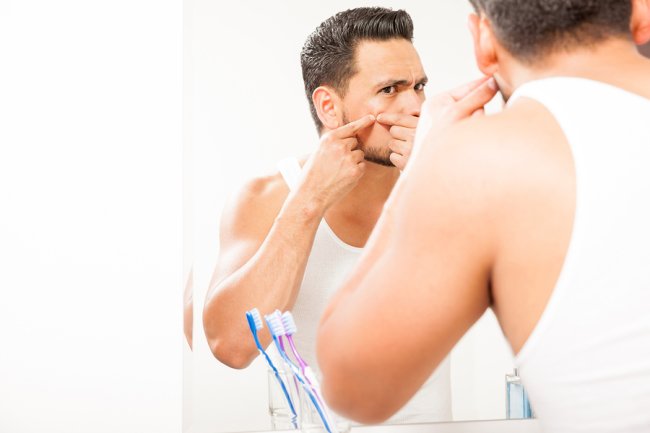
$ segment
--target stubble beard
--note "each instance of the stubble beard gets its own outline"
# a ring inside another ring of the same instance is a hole
[[[369,146],[357,137],[358,143],[358,148],[364,152],[364,159],[369,162],[388,167],[395,167],[395,165],[391,162],[390,158],[390,154],[392,153],[388,147],[384,148],[376,146]],[[350,122],[346,114],[344,112],[343,116],[343,120],[344,124],[348,124]]]

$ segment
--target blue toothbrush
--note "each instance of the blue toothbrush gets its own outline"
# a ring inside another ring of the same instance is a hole
[[[281,378],[277,369],[264,349],[263,349],[258,337],[257,331],[263,329],[263,323],[258,309],[256,308],[246,312],[246,317],[257,348],[264,356],[268,364],[272,369],[277,380],[280,385],[288,403],[292,414],[291,420],[293,425],[297,430],[297,414],[292,401],[285,384]]]
[[[267,315],[265,317],[275,344],[281,356],[285,362],[291,369],[295,376],[303,387],[317,411],[328,433],[337,433],[336,425],[332,421],[326,406],[323,404],[316,391],[308,379],[303,375],[301,370],[287,355],[281,342],[281,338],[286,335],[281,313],[277,309],[273,314]]]

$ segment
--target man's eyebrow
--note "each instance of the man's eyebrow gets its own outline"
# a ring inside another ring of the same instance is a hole
[[[411,82],[407,79],[388,79],[377,84],[376,87],[379,88],[383,88],[393,86],[404,86],[409,84]],[[428,81],[428,79],[425,75],[417,80],[416,79],[416,83],[425,83],[425,85]]]

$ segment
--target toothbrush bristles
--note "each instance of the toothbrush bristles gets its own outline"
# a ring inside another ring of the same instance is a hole
[[[285,335],[285,330],[279,312],[275,312],[265,316],[267,323],[272,334],[278,337]]]
[[[253,308],[253,309],[248,312],[250,312],[255,324],[257,330],[260,330],[264,328],[263,323],[260,312],[257,308]]]
[[[282,314],[282,322],[284,326],[287,335],[292,335],[296,333],[297,331],[297,327],[290,311],[286,311],[286,312]]]

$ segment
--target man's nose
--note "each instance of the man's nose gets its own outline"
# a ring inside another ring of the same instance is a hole
[[[413,89],[404,92],[402,104],[403,102],[402,112],[416,117],[419,117],[422,105],[424,101],[424,94],[421,92],[417,92]]]

